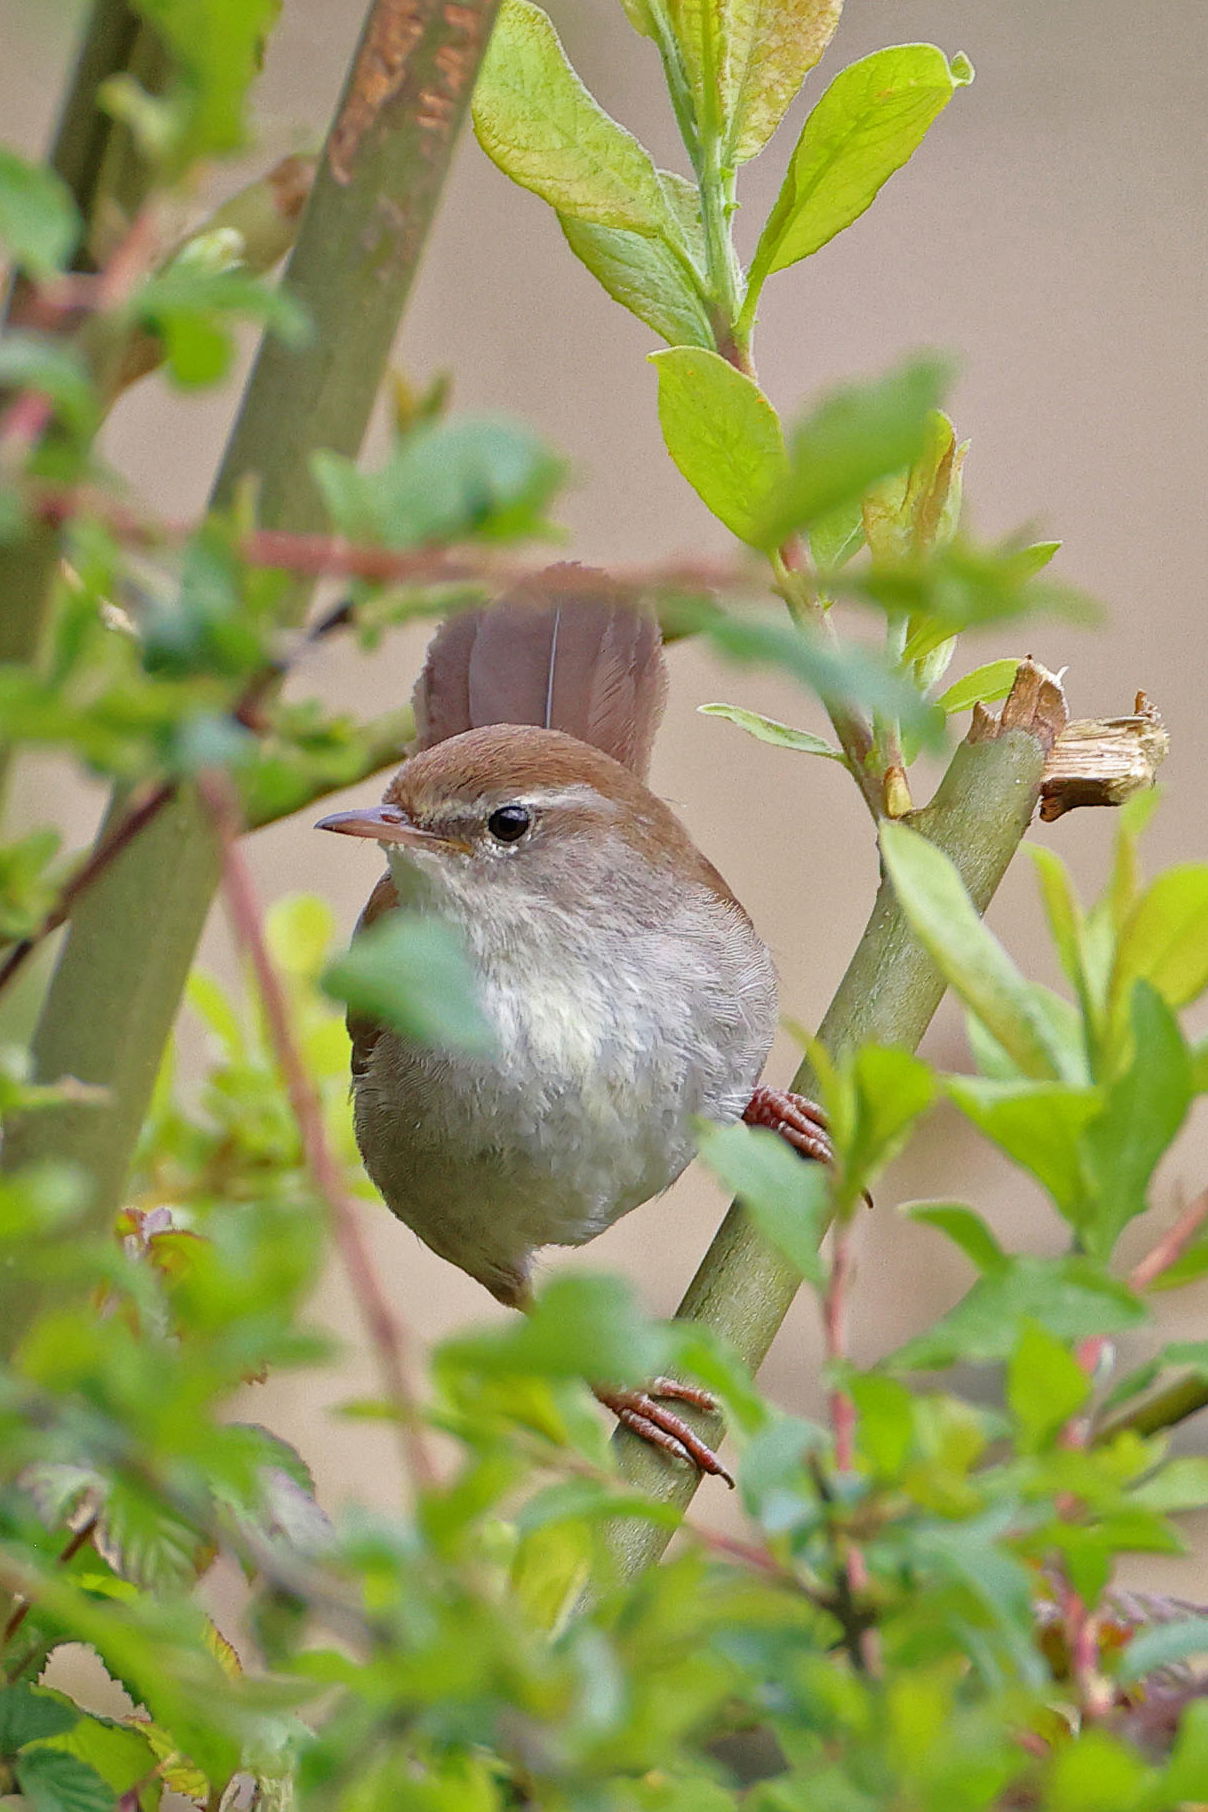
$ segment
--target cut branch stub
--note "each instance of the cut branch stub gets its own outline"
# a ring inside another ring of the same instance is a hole
[[[1060,678],[1029,658],[1025,658],[1019,665],[1010,691],[997,718],[982,702],[975,705],[967,740],[972,743],[996,739],[1013,730],[1023,730],[1034,736],[1046,751],[1046,768],[1056,745],[1068,728],[1068,710]]]
[[[1154,786],[1157,770],[1169,750],[1169,736],[1162,717],[1143,692],[1137,692],[1133,715],[1119,718],[1080,720],[1067,724],[1047,757],[1039,815],[1048,822],[1079,806],[1120,806],[1136,793]]]

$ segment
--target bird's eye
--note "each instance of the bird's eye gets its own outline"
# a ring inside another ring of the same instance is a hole
[[[488,817],[487,826],[490,835],[500,843],[509,844],[517,842],[529,828],[531,817],[529,811],[521,805],[512,804],[500,807]]]

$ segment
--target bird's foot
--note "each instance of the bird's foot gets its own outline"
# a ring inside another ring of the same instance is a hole
[[[697,1435],[684,1418],[665,1405],[668,1400],[681,1402],[710,1413],[716,1413],[720,1405],[708,1391],[660,1376],[641,1389],[613,1389],[601,1386],[592,1386],[596,1399],[616,1415],[621,1424],[642,1440],[693,1466],[702,1473],[720,1477],[733,1489],[734,1480],[711,1448]]]
[[[825,1115],[819,1106],[801,1095],[760,1085],[754,1091],[742,1117],[747,1124],[768,1128],[779,1134],[796,1150],[808,1158],[828,1164],[834,1162],[834,1152],[828,1133]]]

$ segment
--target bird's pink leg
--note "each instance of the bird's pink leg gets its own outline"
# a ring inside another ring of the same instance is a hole
[[[779,1134],[796,1150],[808,1158],[825,1163],[834,1162],[834,1152],[828,1135],[826,1119],[820,1107],[801,1095],[760,1085],[754,1091],[743,1115],[743,1120],[750,1125],[769,1128]]]
[[[709,1392],[672,1379],[659,1377],[641,1389],[614,1389],[593,1385],[595,1398],[616,1415],[621,1424],[641,1439],[669,1454],[696,1467],[700,1472],[720,1477],[733,1489],[734,1480],[713,1451],[695,1432],[684,1418],[665,1406],[667,1399],[682,1402],[714,1414],[720,1406]]]

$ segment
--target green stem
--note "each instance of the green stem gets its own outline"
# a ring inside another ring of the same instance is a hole
[[[312,316],[315,333],[300,351],[267,339],[262,346],[215,487],[215,501],[227,505],[249,479],[258,489],[261,522],[273,528],[313,529],[322,515],[309,472],[310,455],[319,447],[358,450],[423,247],[495,14],[497,1],[375,0],[367,19],[285,280]],[[5,1144],[5,1165],[53,1157],[81,1165],[92,1183],[86,1231],[106,1230],[121,1194],[165,1042],[220,874],[220,855],[209,819],[192,787],[185,789],[106,870],[73,917],[34,1040],[35,1073],[45,1080],[69,1074],[110,1091],[102,1106],[58,1106],[15,1123]],[[33,1310],[28,1293],[0,1280],[0,1347],[10,1348]],[[300,580],[291,591],[289,610],[301,615],[314,581]]]
[[[931,804],[912,816],[913,825],[951,856],[980,910],[988,904],[1026,829],[1038,800],[1046,750],[1040,734],[1013,728],[992,739],[961,743]],[[867,928],[819,1030],[823,1046],[837,1054],[871,1040],[910,1050],[918,1044],[942,997],[945,982],[909,930],[887,880],[882,880]],[[726,1216],[678,1311],[680,1318],[704,1322],[719,1333],[753,1371],[759,1368],[800,1286],[800,1275],[765,1241],[736,1204]],[[671,1465],[633,1436],[618,1431],[620,1464],[627,1478],[654,1498],[686,1507],[700,1481],[697,1474]],[[635,1522],[618,1525],[614,1549],[623,1572],[631,1575],[657,1560],[670,1540],[669,1530]],[[792,1088],[808,1095],[817,1087],[809,1063],[802,1063]],[[691,1414],[706,1439],[718,1437],[718,1421]]]

